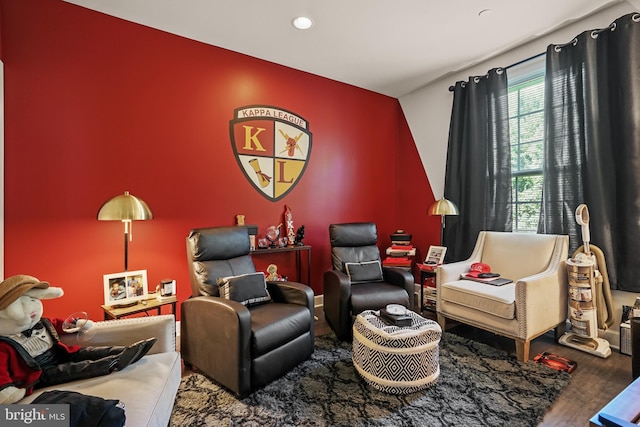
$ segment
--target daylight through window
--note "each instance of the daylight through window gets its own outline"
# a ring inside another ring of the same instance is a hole
[[[540,56],[508,70],[509,92],[508,103],[511,156],[513,232],[536,232],[538,227],[543,185],[543,149],[544,127],[544,56]]]

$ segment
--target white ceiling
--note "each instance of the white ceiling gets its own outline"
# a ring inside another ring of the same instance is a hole
[[[534,39],[603,8],[625,1],[618,0],[314,0],[65,0],[97,11],[196,40],[394,97],[400,97],[442,77],[461,70]],[[310,30],[302,31],[293,28],[289,21],[301,14],[311,17],[315,24]],[[490,8],[491,13],[479,17],[479,11]]]

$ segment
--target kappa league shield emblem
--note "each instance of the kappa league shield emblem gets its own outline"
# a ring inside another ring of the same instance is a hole
[[[256,190],[269,200],[274,201],[280,200],[292,190],[300,180],[308,164],[312,143],[312,135],[309,130],[307,121],[298,115],[279,108],[268,106],[247,106],[235,109],[233,118],[230,122],[230,134],[233,151],[236,159],[245,176]]]

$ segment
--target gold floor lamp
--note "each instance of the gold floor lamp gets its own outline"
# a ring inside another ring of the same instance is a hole
[[[149,220],[153,218],[153,214],[147,204],[142,200],[132,195],[127,190],[122,194],[112,198],[105,202],[100,209],[97,216],[98,220],[116,220],[124,222],[124,271],[128,271],[128,244],[132,237],[132,221],[137,220]]]
[[[444,231],[446,226],[445,221],[445,217],[448,215],[454,216],[459,214],[458,208],[454,203],[447,199],[443,197],[435,202],[429,207],[428,212],[429,215],[437,215],[441,216],[440,244],[443,247]]]

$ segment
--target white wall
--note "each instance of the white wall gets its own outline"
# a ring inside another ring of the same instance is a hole
[[[640,0],[628,0],[628,1],[602,11],[583,20],[572,23],[557,31],[460,72],[446,77],[426,86],[399,99],[435,197],[437,199],[443,196],[446,155],[453,94],[448,90],[456,81],[466,80],[472,75],[484,75],[489,70],[496,67],[506,67],[546,51],[547,45],[566,43],[582,32],[588,30],[607,27],[614,20],[628,13],[640,11]]]

